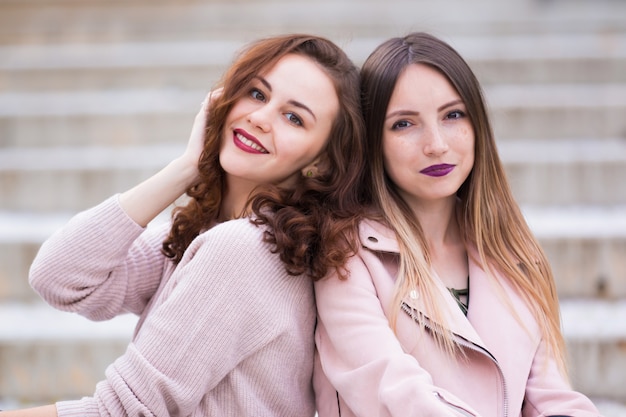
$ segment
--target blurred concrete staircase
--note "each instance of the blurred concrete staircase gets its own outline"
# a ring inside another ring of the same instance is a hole
[[[595,398],[606,416],[626,415],[626,339],[626,3],[616,0],[528,0],[500,1],[356,0],[284,1],[222,0],[0,0],[0,404],[37,404],[91,394],[106,365],[122,352],[131,335],[135,318],[125,316],[108,323],[89,323],[79,317],[54,311],[44,305],[27,285],[28,268],[41,242],[77,211],[96,204],[113,193],[124,190],[158,170],[184,147],[197,107],[241,45],[252,39],[281,32],[312,32],[330,37],[345,48],[359,65],[380,40],[422,29],[450,41],[470,62],[483,83],[493,117],[500,150],[518,200],[549,255],[558,283],[575,387]]]

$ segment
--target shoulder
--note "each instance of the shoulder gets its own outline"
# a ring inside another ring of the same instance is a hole
[[[343,287],[357,285],[361,282],[369,286],[372,280],[388,276],[387,268],[394,269],[399,251],[397,239],[394,231],[381,222],[370,218],[364,218],[359,222],[358,229],[359,248],[356,254],[348,258],[344,267],[347,274],[347,279],[339,279],[335,271],[324,278],[315,282],[316,288],[333,288],[339,285]]]
[[[190,246],[207,245],[213,245],[217,244],[221,247],[227,248],[232,246],[239,247],[245,246],[250,247],[264,248],[266,245],[263,241],[263,235],[267,228],[264,226],[258,226],[252,223],[249,218],[242,218],[228,221],[218,224],[200,234]]]
[[[257,237],[262,236],[268,226],[262,225],[260,226],[253,223],[249,217],[234,219],[218,224],[201,234],[201,236],[222,235],[226,235],[240,237],[248,236],[253,237]]]
[[[191,243],[177,268],[179,272],[178,279],[184,278],[192,292],[204,289],[213,293],[227,294],[231,302],[251,303],[255,309],[273,309],[277,306],[300,301],[312,296],[312,281],[304,276],[291,276],[287,271],[278,253],[274,252],[274,246],[264,241],[263,234],[267,228],[253,224],[246,218],[227,221],[217,225],[201,234]],[[258,310],[255,314],[263,314]]]
[[[274,246],[264,241],[264,233],[267,227],[254,225],[249,218],[242,218],[221,223],[200,234],[188,247],[179,265],[193,264],[198,268],[210,268],[215,272],[218,265],[221,270],[228,270],[241,273],[252,270],[259,272],[264,271],[272,271],[277,272],[284,269],[278,255],[273,252]]]
[[[369,218],[364,218],[359,224],[359,238],[361,246],[370,250],[375,251],[400,253],[395,231],[384,224],[380,221]]]

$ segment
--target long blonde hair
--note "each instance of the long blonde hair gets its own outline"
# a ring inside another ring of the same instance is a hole
[[[523,299],[534,316],[545,340],[563,374],[567,376],[565,344],[561,331],[558,299],[553,277],[547,258],[527,224],[513,196],[498,154],[479,82],[463,58],[448,44],[426,33],[413,33],[404,37],[390,39],[379,46],[366,60],[361,70],[362,104],[366,124],[368,161],[370,165],[370,174],[364,189],[367,199],[380,210],[380,216],[396,233],[400,248],[400,263],[394,302],[397,309],[391,320],[393,326],[403,298],[411,291],[416,290],[430,314],[436,340],[447,351],[452,353],[456,346],[446,326],[445,312],[438,301],[441,297],[436,291],[431,274],[429,250],[421,226],[385,172],[382,155],[383,126],[388,104],[399,75],[410,64],[423,64],[435,69],[445,76],[462,98],[473,126],[475,137],[475,161],[472,171],[457,193],[460,208],[457,220],[465,243],[477,246],[479,261],[492,276],[495,270],[506,277]]]

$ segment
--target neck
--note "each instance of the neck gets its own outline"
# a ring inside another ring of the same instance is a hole
[[[452,200],[447,200],[429,207],[422,207],[416,214],[427,242],[433,268],[447,287],[460,289],[467,287],[467,279],[469,270],[466,250],[456,216],[457,204],[456,199]]]
[[[456,215],[456,199],[450,199],[443,201],[439,201],[433,204],[414,207],[413,210],[422,228],[425,237],[431,250],[446,245],[453,245],[460,242],[460,235]]]
[[[248,200],[258,189],[258,184],[243,180],[236,179],[229,177],[226,181],[224,194],[223,194],[217,221],[221,222],[246,216],[249,212],[249,208],[247,204]]]

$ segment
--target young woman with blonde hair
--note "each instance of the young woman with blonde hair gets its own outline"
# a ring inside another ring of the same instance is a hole
[[[478,81],[462,57],[445,42],[425,33],[415,33],[386,41],[369,56],[361,70],[362,103],[366,125],[369,175],[362,191],[369,196],[371,211],[359,228],[361,250],[347,264],[348,278],[332,275],[315,283],[318,318],[316,338],[321,368],[316,374],[319,416],[437,416],[529,417],[534,416],[599,416],[598,411],[585,396],[572,390],[567,382],[565,344],[561,333],[557,293],[548,260],[526,223],[507,182],[499,156]]]
[[[93,396],[27,410],[2,412],[0,416],[314,416],[315,410],[312,384],[315,312],[312,280],[340,267],[355,247],[346,236],[356,223],[354,215],[360,209],[355,183],[359,183],[364,159],[362,114],[360,109],[358,71],[341,49],[326,39],[308,35],[286,35],[257,41],[245,49],[225,75],[218,95],[204,102],[194,124],[186,151],[150,179],[78,215],[42,245],[31,269],[30,284],[54,307],[101,321],[128,312],[140,315],[135,334],[125,353],[106,369],[106,378],[97,385]],[[186,192],[187,204],[174,209],[171,223],[147,226],[156,216]]]

